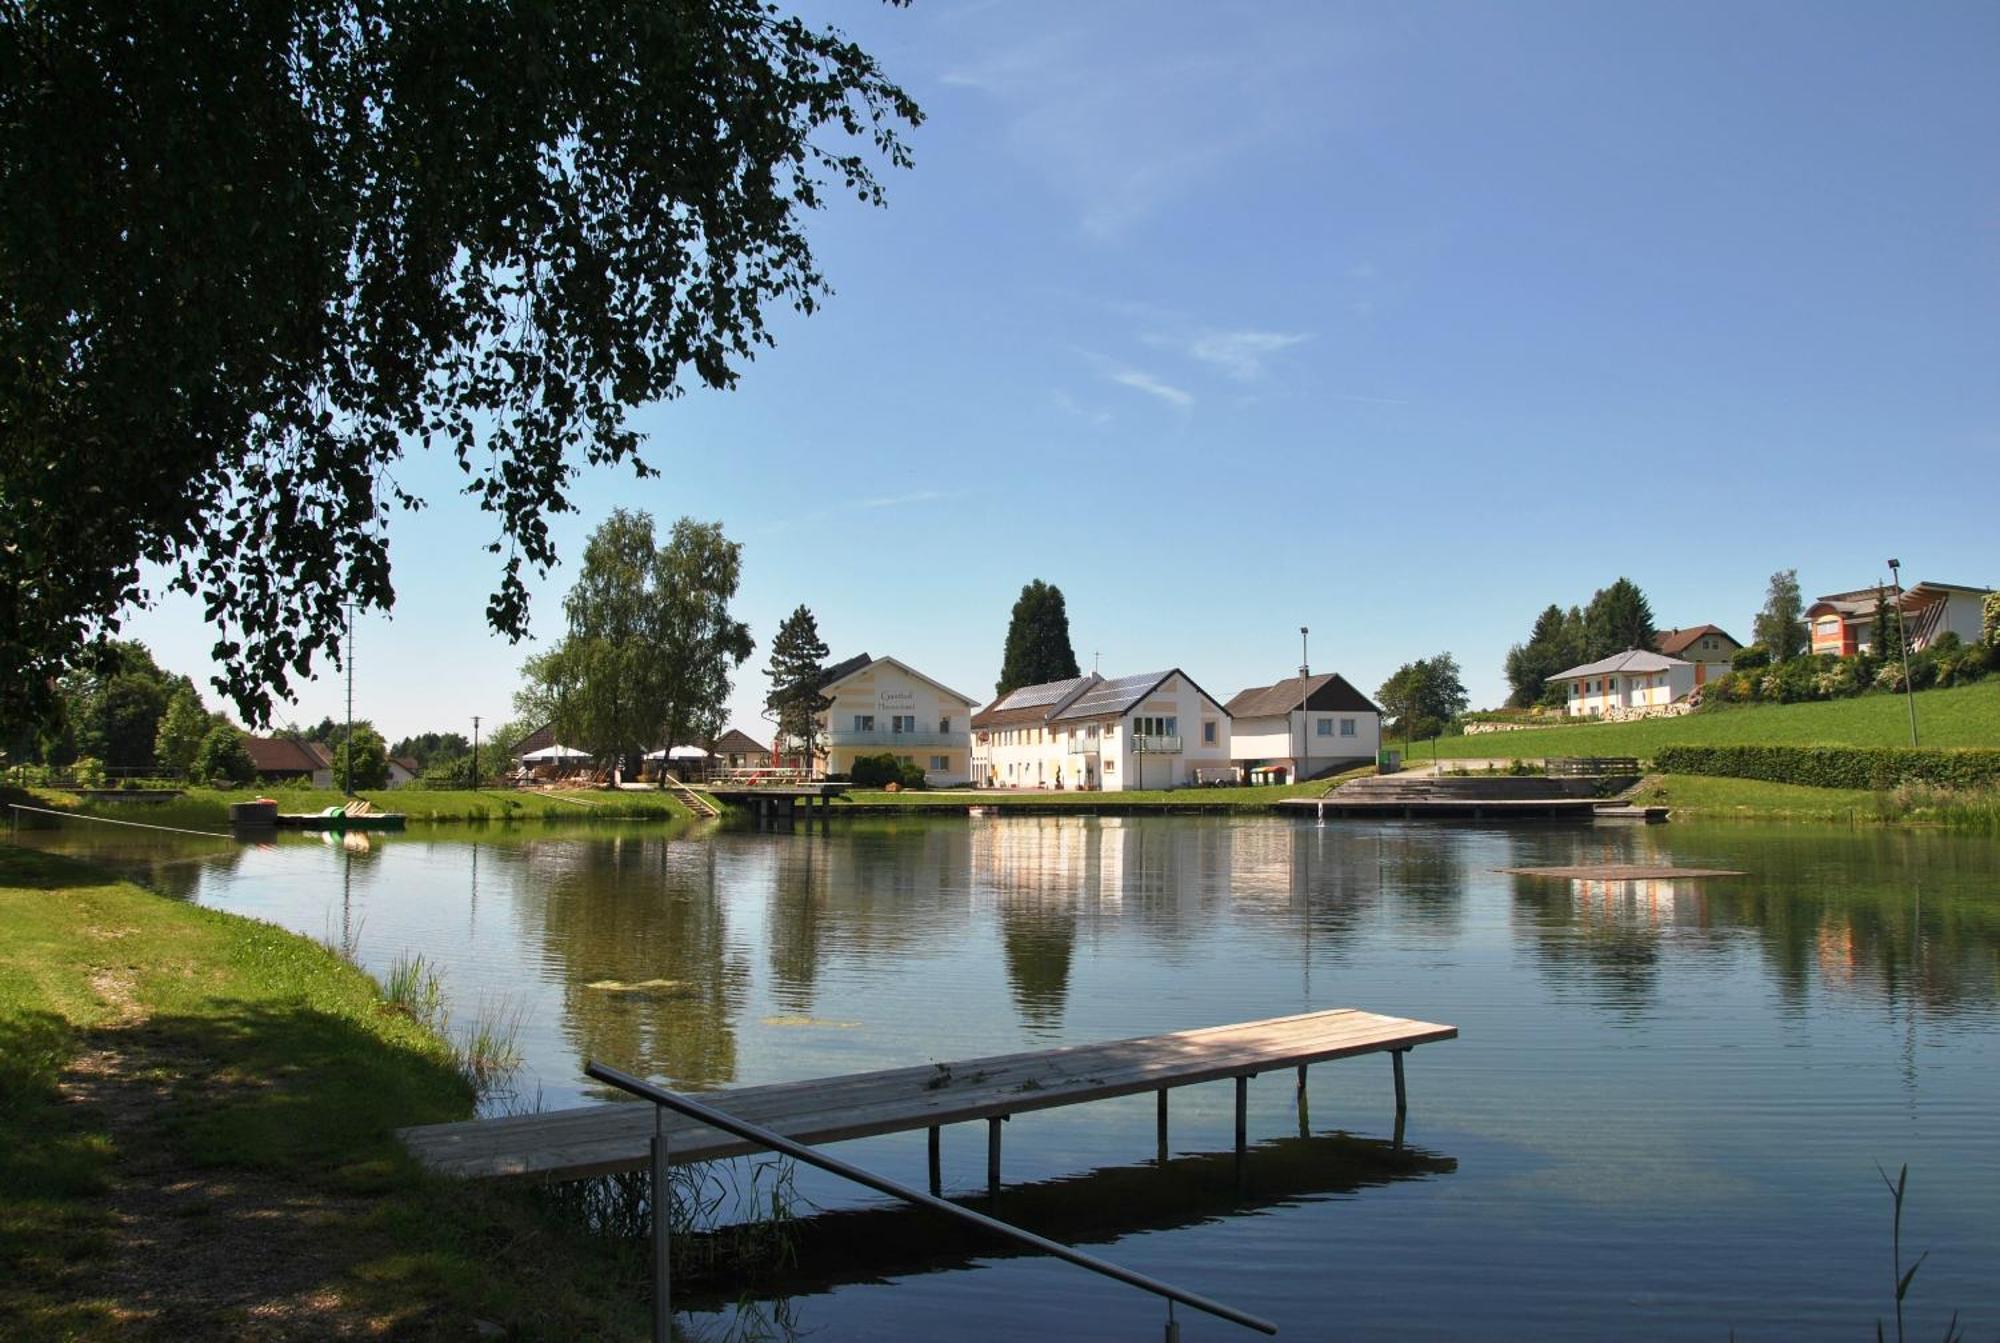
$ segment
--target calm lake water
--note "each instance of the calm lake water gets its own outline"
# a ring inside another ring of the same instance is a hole
[[[1314,1068],[1304,1137],[1289,1072],[1250,1084],[1252,1159],[1240,1185],[1229,1160],[1233,1096],[1227,1082],[1173,1093],[1174,1163],[1155,1169],[1150,1096],[1020,1116],[1006,1126],[1002,1215],[1279,1322],[1285,1338],[1860,1339],[1891,1311],[1890,1202],[1875,1168],[1911,1167],[1905,1262],[1929,1249],[1908,1305],[1913,1337],[1938,1337],[1953,1309],[1978,1340],[2000,1332],[2000,843],[1950,834],[1738,825],[1444,829],[1424,825],[1165,817],[848,821],[819,833],[639,829],[452,829],[375,841],[364,853],[301,839],[255,848],[50,831],[35,842],[111,860],[167,893],[350,943],[377,972],[406,949],[435,961],[459,1015],[503,1005],[522,1014],[520,1103],[555,1107],[594,1097],[579,1060],[594,1056],[693,1090],[774,1081],[1349,1006],[1458,1025],[1462,1037],[1409,1055],[1410,1117],[1397,1151],[1389,1062],[1377,1056]],[[1159,1338],[1164,1309],[1150,1297],[1056,1262],[939,1243],[931,1222],[803,1175],[799,1187],[823,1209],[803,1242],[810,1276],[774,1297],[683,1317],[704,1338],[774,1323],[780,1338]],[[1506,866],[1647,861],[1745,870],[1747,876],[1696,883],[1591,884],[1508,876]],[[842,1145],[850,1159],[921,1185],[925,1142],[916,1134]],[[945,1131],[945,1181],[959,1194],[984,1188],[983,1125]],[[1248,1332],[1183,1310],[1183,1339],[1252,1338]]]

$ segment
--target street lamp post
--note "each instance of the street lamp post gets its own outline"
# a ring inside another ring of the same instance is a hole
[[[470,784],[473,791],[477,791],[479,787],[478,753],[479,739],[480,715],[473,715],[472,720],[474,731],[472,743]]]
[[[1890,557],[1888,564],[1891,571],[1896,594],[1896,614],[1898,635],[1909,716],[1911,745],[1913,749],[1919,746],[1916,712],[1914,702],[1914,688],[1910,677],[1908,640],[1906,627],[1903,616],[1903,591],[1900,579],[1899,560]]]

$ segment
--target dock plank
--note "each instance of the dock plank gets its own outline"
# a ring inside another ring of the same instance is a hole
[[[800,1141],[824,1143],[984,1119],[1207,1082],[1456,1038],[1456,1027],[1343,1008],[1161,1035],[701,1093],[704,1102]],[[397,1134],[412,1153],[433,1170],[468,1178],[578,1178],[637,1168],[645,1163],[654,1122],[653,1106],[609,1102],[557,1111],[403,1129]],[[717,1159],[758,1150],[753,1145],[677,1115],[667,1118],[676,1163]]]

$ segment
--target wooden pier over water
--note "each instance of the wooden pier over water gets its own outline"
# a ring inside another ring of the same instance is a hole
[[[1371,1053],[1391,1054],[1397,1115],[1406,1111],[1403,1057],[1414,1046],[1456,1038],[1452,1026],[1339,1009],[1162,1035],[704,1093],[704,1104],[808,1145],[928,1128],[931,1186],[939,1185],[941,1129],[948,1124],[987,1120],[989,1187],[999,1188],[1002,1122],[1014,1114],[1148,1092],[1157,1092],[1157,1150],[1164,1163],[1168,1148],[1168,1092],[1174,1088],[1233,1078],[1236,1088],[1235,1144],[1240,1154],[1246,1146],[1247,1081],[1261,1073],[1294,1068],[1303,1090],[1309,1065]],[[615,1103],[404,1129],[397,1135],[423,1163],[440,1172],[470,1178],[521,1177],[573,1179],[638,1168],[648,1163],[656,1106]],[[712,1160],[761,1150],[749,1142],[675,1114],[666,1121],[674,1163]]]
[[[794,818],[802,814],[807,819],[812,819],[816,808],[821,817],[827,816],[832,803],[847,791],[849,785],[842,783],[752,783],[717,783],[706,788],[709,795],[728,805],[749,807],[760,821]]]

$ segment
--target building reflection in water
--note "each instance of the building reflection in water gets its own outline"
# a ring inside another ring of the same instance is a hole
[[[814,1009],[817,988],[830,963],[865,964],[919,954],[944,932],[962,929],[968,914],[967,847],[964,828],[914,821],[857,824],[831,834],[814,832],[742,837],[732,852],[763,853],[770,863],[765,931],[773,1000],[783,1011],[809,1015]]]
[[[1734,955],[1746,942],[1759,952],[1780,998],[1792,1012],[1804,1011],[1817,991],[1900,1004],[1949,1016],[1967,1007],[1988,1008],[2000,983],[2000,908],[1962,894],[1927,898],[1914,880],[1907,887],[1820,882],[1810,898],[1802,899],[1793,872],[1749,873],[1741,877],[1615,881],[1511,878],[1517,924],[1526,931],[1544,966],[1565,975],[1581,971],[1606,995],[1606,1004],[1637,1010],[1651,1004],[1665,959],[1688,963]]]

